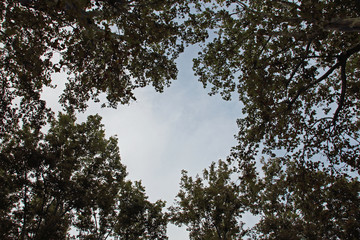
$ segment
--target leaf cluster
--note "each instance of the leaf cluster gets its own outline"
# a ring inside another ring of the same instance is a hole
[[[245,105],[242,111],[244,116],[238,120],[239,132],[237,137],[239,142],[238,150],[245,155],[256,154],[261,143],[263,147],[263,152],[273,157],[278,149],[293,154],[294,158],[311,159],[324,154],[329,162],[335,166],[345,162],[351,170],[359,171],[358,153],[359,149],[359,80],[359,62],[360,40],[356,23],[359,18],[359,3],[352,1],[343,2],[335,1],[235,1],[219,1],[210,7],[206,0],[198,4],[198,12],[192,14],[192,18],[188,21],[189,29],[193,29],[193,33],[202,32],[208,39],[195,39],[199,41],[205,41],[198,57],[194,61],[194,69],[204,87],[211,85],[211,94],[220,93],[225,100],[230,100],[233,94]]]
[[[220,161],[216,164],[214,163],[199,176],[194,179],[184,172],[181,180],[180,187],[174,206],[170,208],[170,220],[177,225],[186,225],[189,232],[190,239],[214,239],[218,240],[237,239],[358,239],[360,235],[360,216],[359,212],[360,196],[360,183],[357,178],[342,174],[336,175],[317,164],[294,161],[289,158],[274,158],[261,161],[262,171],[258,172],[256,165],[248,162],[230,158],[226,161]],[[258,220],[254,225],[244,230],[244,219],[251,214]],[[239,162],[238,166],[233,164]]]
[[[133,91],[137,88],[152,85],[160,92],[176,78],[177,70],[174,60],[182,50],[182,44],[178,37],[182,34],[180,25],[173,20],[180,17],[186,8],[181,5],[184,1],[151,1],[135,0],[127,1],[105,0],[59,0],[53,1],[25,0],[7,1],[0,2],[0,62],[1,80],[0,95],[1,103],[0,107],[1,133],[9,131],[19,122],[31,122],[38,125],[42,124],[47,113],[51,112],[41,98],[41,93],[45,87],[56,87],[52,82],[52,73],[65,72],[68,76],[68,80],[59,84],[66,86],[60,99],[65,108],[72,110],[76,109],[85,110],[89,100],[99,101],[100,94],[105,94],[106,100],[102,105],[116,107],[118,103],[125,104],[135,99]]]
[[[194,179],[188,176],[187,172],[183,170],[180,186],[181,189],[177,196],[175,206],[170,208],[171,221],[178,225],[186,225],[189,232],[190,239],[239,239],[247,232],[243,228],[244,223],[239,220],[245,211],[245,207],[243,203],[239,186],[233,183],[231,178],[234,174],[234,169],[228,166],[226,162],[220,161],[217,164],[213,163],[208,169],[204,170],[202,177],[198,176]]]
[[[167,217],[161,212],[165,204],[160,201],[153,203],[149,202],[140,183],[133,183],[125,179],[127,174],[125,168],[121,162],[116,138],[106,139],[100,115],[90,116],[86,122],[77,124],[73,115],[60,114],[58,120],[53,120],[46,135],[28,125],[17,131],[13,136],[2,139],[0,150],[0,176],[1,180],[0,209],[0,233],[2,239],[65,239],[69,238],[84,239],[105,239],[111,236],[126,239],[166,239],[166,229]]]
[[[255,200],[258,204],[255,210],[260,212],[260,220],[254,228],[259,239],[354,239],[360,238],[359,211],[360,197],[359,199],[360,185],[359,179],[343,175],[336,176],[327,171],[322,170],[315,164],[309,165],[305,165],[298,162],[293,162],[286,159],[274,159],[263,163],[264,176],[258,180],[259,188],[258,196]]]

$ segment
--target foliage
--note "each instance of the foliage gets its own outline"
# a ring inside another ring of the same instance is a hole
[[[226,162],[219,161],[217,165],[214,162],[209,168],[209,170],[204,170],[202,178],[198,176],[194,179],[188,176],[186,171],[183,171],[181,181],[180,188],[175,205],[170,210],[171,221],[180,226],[185,224],[188,228],[190,239],[202,239],[207,240],[214,239],[240,239],[246,232],[243,228],[244,223],[240,221],[241,217],[245,210],[245,207],[242,202],[240,188],[230,180],[235,172],[228,166]]]
[[[1,133],[12,130],[18,121],[30,122],[37,125],[44,124],[44,117],[49,111],[41,97],[41,93],[44,87],[56,87],[52,82],[52,72],[66,72],[69,77],[65,83],[66,87],[60,100],[67,108],[85,110],[88,99],[99,101],[99,95],[104,92],[107,100],[103,105],[114,107],[119,103],[127,103],[135,98],[133,90],[148,85],[153,85],[157,91],[162,91],[164,87],[169,85],[170,81],[176,78],[177,72],[174,60],[183,49],[178,39],[181,33],[179,25],[173,20],[181,15],[185,8],[180,5],[183,1],[133,0],[129,1],[107,0],[77,0],[73,1],[65,0],[44,1],[38,0],[5,0],[0,2],[0,66],[1,76],[0,97],[1,101],[0,108]]]
[[[254,212],[260,213],[261,218],[259,222],[255,227],[259,239],[358,239],[360,236],[360,214],[359,210],[360,202],[360,183],[357,178],[353,178],[343,175],[335,176],[325,171],[320,170],[318,164],[304,164],[297,162],[292,162],[287,159],[273,159],[263,164],[264,177],[257,180],[260,190],[255,198],[253,208]]]
[[[135,186],[128,180],[120,190],[120,204],[118,207],[117,222],[114,229],[116,235],[122,237],[121,239],[126,239],[130,240],[135,239],[147,239],[152,240],[163,239],[167,239],[166,233],[167,221],[167,216],[162,212],[162,208],[166,205],[163,201],[158,201],[154,203],[150,203],[144,193],[144,189],[139,182],[135,182]]]
[[[246,239],[291,239],[358,239],[360,235],[360,183],[357,178],[345,175],[336,175],[311,162],[292,161],[292,159],[274,158],[267,161],[261,160],[262,172],[257,171],[254,162],[245,161],[243,166],[232,168],[233,162],[230,157],[227,162],[219,161],[217,168],[214,163],[210,166],[208,170],[204,170],[204,174],[193,179],[184,172],[181,181],[181,188],[174,206],[170,208],[171,221],[179,225],[185,224],[188,228],[191,239]],[[250,229],[243,230],[243,216],[250,213],[254,214],[260,220]]]
[[[232,150],[231,159],[238,163],[237,171],[239,184],[232,182],[238,189],[232,193],[241,193],[241,209],[250,209],[253,214],[260,216],[260,222],[248,232],[255,239],[358,239],[360,234],[359,216],[360,186],[358,179],[360,172],[359,152],[360,148],[359,62],[360,58],[360,1],[325,1],[310,0],[304,1],[268,1],[226,0],[208,1],[193,1],[195,9],[186,23],[189,43],[202,43],[198,58],[194,59],[194,69],[204,87],[211,86],[211,94],[219,93],[226,100],[230,100],[235,94],[244,105],[242,118],[238,120],[239,132],[237,137],[239,144]],[[270,157],[267,162],[263,161],[263,170],[259,172],[258,164],[255,160],[260,149]],[[189,183],[197,187],[205,178]],[[195,205],[188,205],[187,209],[196,209]],[[189,195],[193,197],[198,195],[188,190]]]
[[[106,139],[100,116],[89,116],[87,122],[79,124],[75,123],[75,117],[71,115],[60,114],[58,120],[53,120],[47,134],[43,134],[38,130],[26,125],[12,136],[8,135],[2,140],[0,151],[0,192],[0,229],[1,239],[64,239],[72,236],[78,239],[105,239],[110,236],[122,237],[120,239],[166,239],[165,233],[166,217],[162,212],[163,202],[150,203],[145,195],[143,187],[138,183],[133,184],[125,179],[126,175],[125,167],[121,164],[117,140],[113,137]]]
[[[158,91],[162,91],[178,75],[174,60],[183,49],[183,40],[187,44],[203,43],[198,58],[194,60],[194,70],[205,87],[210,84],[212,88],[211,94],[220,93],[225,100],[230,100],[234,93],[244,105],[242,118],[238,120],[239,131],[238,138],[239,144],[232,153],[239,165],[236,169],[230,166],[233,162],[219,161],[194,179],[183,172],[176,205],[170,208],[171,221],[178,225],[187,225],[191,239],[238,239],[250,234],[256,239],[360,239],[359,193],[360,187],[356,174],[360,173],[359,157],[360,145],[359,65],[360,55],[360,1],[316,0],[297,1],[223,0],[210,1],[172,0],[168,1],[148,0],[57,0],[51,1],[29,0],[5,0],[0,3],[0,233],[1,239],[63,239],[67,238],[102,239],[117,237],[124,239],[166,239],[167,216],[161,212],[165,202],[149,202],[140,183],[127,181],[125,167],[121,164],[116,138],[106,139],[100,116],[91,116],[86,123],[75,124],[74,110],[86,110],[88,100],[100,101],[101,93],[107,97],[104,106],[116,107],[118,103],[125,104],[135,99],[134,92],[136,88],[152,85]],[[40,96],[45,87],[54,87],[51,74],[65,71],[68,75],[60,101],[70,114],[60,114],[58,120],[54,120],[52,112]],[[259,223],[249,231],[243,229],[242,215],[248,210],[261,217]],[[260,147],[271,157],[263,165],[263,171],[259,174],[254,159]],[[52,121],[48,133],[42,133],[41,129],[48,121]]]
[[[196,4],[197,10],[187,22],[188,32],[200,36],[210,36],[206,39],[192,37],[192,42],[205,41],[197,59],[194,60],[194,70],[203,84],[212,86],[211,94],[219,93],[228,101],[233,93],[237,92],[239,99],[244,105],[243,111],[244,117],[238,120],[239,132],[238,136],[239,144],[238,149],[243,158],[256,154],[261,143],[265,152],[271,156],[276,156],[276,150],[282,150],[291,153],[295,159],[314,159],[319,155],[325,155],[331,165],[345,163],[353,170],[360,171],[358,154],[360,150],[359,137],[360,126],[359,121],[360,110],[359,103],[360,84],[359,80],[360,40],[359,30],[360,6],[359,1],[340,1],[336,0],[324,1],[311,0],[303,1],[263,1],[222,0],[218,1],[203,1]]]
[[[227,0],[209,1],[193,1],[195,8],[186,22],[188,42],[201,44],[201,50],[194,62],[194,69],[204,87],[211,86],[211,94],[219,93],[227,101],[235,94],[243,104],[243,117],[238,120],[239,132],[237,137],[239,144],[233,149],[231,159],[239,164],[235,169],[239,179],[229,181],[231,192],[239,202],[238,211],[249,210],[260,217],[259,222],[247,233],[255,239],[358,239],[360,235],[359,215],[360,185],[356,177],[360,172],[359,152],[360,148],[359,62],[360,58],[360,1],[319,1],[315,0],[299,1],[267,1]],[[202,186],[207,176],[194,180],[183,175],[177,210],[181,223],[191,223],[202,231],[207,227],[199,225],[202,220],[188,220],[200,207],[194,199],[205,199],[207,186]],[[271,158],[262,162],[263,168],[260,172],[255,159],[260,149]],[[212,196],[222,195],[220,188],[215,187]],[[211,209],[206,213],[210,216],[217,211]],[[196,228],[190,226],[190,234]],[[213,239],[226,239],[218,236]],[[232,209],[234,219],[236,210]]]

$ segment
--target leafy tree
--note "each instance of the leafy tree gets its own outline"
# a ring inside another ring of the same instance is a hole
[[[160,200],[154,203],[148,202],[144,193],[144,189],[139,182],[136,182],[134,187],[129,181],[120,189],[121,203],[118,208],[117,222],[114,228],[117,235],[123,237],[120,239],[126,239],[130,240],[135,239],[150,239],[154,240],[161,239],[166,239],[167,216],[163,214],[162,209],[166,204]]]
[[[220,161],[216,169],[214,162],[204,173],[202,177],[191,178],[184,172],[181,181],[181,189],[177,196],[177,202],[170,209],[171,220],[178,225],[185,224],[188,228],[191,239],[239,239],[247,237],[253,239],[358,239],[360,235],[360,183],[358,179],[344,174],[336,176],[329,171],[324,171],[322,167],[316,163],[305,163],[298,161],[294,161],[289,157],[288,159],[282,158],[274,158],[267,161],[261,160],[262,170],[260,174],[254,162],[245,161],[241,167],[232,167],[232,159],[226,162]],[[243,231],[243,221],[242,217],[245,211],[249,211],[260,220],[252,227]]]
[[[360,214],[359,210],[360,202],[360,183],[357,178],[353,178],[343,175],[335,176],[325,171],[321,170],[317,164],[311,164],[305,165],[300,163],[278,158],[269,161],[263,165],[264,177],[258,179],[259,190],[253,200],[254,204],[252,206],[253,212],[260,214],[261,218],[259,222],[255,227],[257,239],[358,239],[360,236]]]
[[[259,223],[250,231],[255,239],[358,239],[360,233],[359,216],[359,183],[358,178],[360,171],[359,153],[360,149],[359,101],[360,19],[360,1],[319,1],[315,0],[299,1],[275,1],[219,0],[217,1],[193,1],[196,11],[192,12],[187,22],[188,40],[192,43],[202,42],[198,58],[194,59],[194,70],[205,87],[211,85],[211,94],[219,93],[227,101],[235,94],[243,104],[243,117],[238,120],[239,132],[238,137],[239,145],[233,149],[231,157],[239,164],[236,170],[239,178],[238,191],[242,193],[241,199],[242,209],[250,209],[253,214],[261,216]],[[255,158],[259,149],[270,156],[269,160],[263,163],[263,171],[257,170]]]
[[[106,139],[100,116],[89,116],[87,122],[77,124],[73,115],[60,114],[58,120],[53,120],[47,134],[43,134],[36,128],[26,125],[11,136],[2,139],[0,150],[0,233],[1,239],[64,239],[69,237],[79,239],[105,239],[111,236],[123,239],[166,239],[166,230],[167,218],[162,212],[164,203],[160,201],[153,203],[149,202],[140,183],[132,183],[125,179],[127,173],[121,162],[116,138]]]
[[[133,90],[148,85],[153,85],[157,91],[162,91],[164,87],[169,85],[170,81],[176,78],[177,70],[174,61],[182,49],[178,38],[181,33],[179,25],[173,20],[181,15],[185,9],[181,0],[162,1],[152,0],[133,0],[129,1],[111,0],[56,0],[52,1],[30,0],[5,0],[0,2],[0,69],[1,73],[0,100],[0,134],[12,130],[18,121],[23,122],[30,122],[36,125],[43,125],[46,114],[50,112],[45,103],[41,98],[41,93],[44,87],[55,87],[51,80],[51,74],[55,72],[66,72],[69,76],[60,101],[69,108],[85,110],[86,102],[91,99],[98,101],[100,93],[105,93],[107,100],[104,105],[116,107],[117,103],[126,103],[135,98]]]
[[[242,110],[244,117],[238,120],[239,132],[238,136],[239,144],[238,149],[243,159],[256,153],[260,143],[264,152],[273,156],[278,149],[291,153],[295,159],[315,159],[319,154],[325,155],[331,165],[347,164],[353,170],[360,171],[358,154],[360,150],[359,137],[359,117],[360,113],[359,102],[360,84],[359,80],[360,38],[359,32],[360,2],[331,0],[327,1],[310,0],[302,1],[265,1],[219,0],[217,1],[196,1],[196,11],[187,22],[188,32],[194,34],[194,38],[188,37],[193,42],[206,41],[194,62],[194,70],[203,84],[212,86],[211,94],[219,93],[228,101],[233,93],[237,92],[239,99],[244,105]]]
[[[243,228],[244,223],[240,221],[241,217],[245,210],[239,186],[232,182],[231,178],[235,172],[231,169],[226,162],[219,161],[217,165],[213,163],[208,170],[204,170],[202,178],[198,176],[194,179],[188,176],[186,171],[183,171],[180,185],[181,189],[177,196],[176,205],[170,208],[170,218],[172,222],[180,226],[185,224],[188,228],[190,239],[202,239],[206,240],[215,239],[223,240],[230,239],[239,239],[247,233]]]

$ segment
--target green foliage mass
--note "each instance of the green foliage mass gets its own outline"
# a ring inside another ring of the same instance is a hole
[[[226,162],[219,161],[217,166],[213,163],[208,170],[204,170],[202,177],[197,176],[196,179],[188,176],[186,171],[183,171],[180,185],[181,189],[177,196],[175,206],[170,208],[171,221],[180,226],[185,224],[190,232],[190,239],[240,239],[246,232],[243,228],[243,224],[240,220],[245,210],[245,207],[239,187],[232,181],[231,177],[234,176],[234,170],[230,168]]]
[[[61,97],[61,101],[66,108],[86,110],[88,100],[99,101],[99,95],[104,92],[107,99],[102,105],[116,107],[118,103],[124,104],[136,98],[132,90],[152,84],[157,91],[162,91],[177,75],[177,70],[174,61],[182,49],[179,39],[181,33],[179,24],[173,20],[181,16],[184,9],[180,5],[183,1],[171,1],[143,0],[127,1],[105,0],[77,0],[73,1],[65,0],[44,1],[38,0],[21,0],[11,1],[5,0],[0,2],[0,64],[1,78],[0,97],[1,101],[0,110],[0,119],[2,123],[0,133],[10,131],[18,121],[31,122],[38,125],[42,124],[43,117],[48,111],[45,101],[41,99],[41,93],[44,87],[55,87],[51,80],[51,74],[57,72],[64,72],[68,73],[68,79],[65,83],[66,87]]]
[[[360,189],[360,183],[358,180],[345,175],[335,176],[328,171],[324,171],[316,164],[306,165],[286,159],[273,159],[263,164],[264,177],[257,179],[259,192],[253,196],[253,209],[261,215],[260,221],[254,228],[257,235],[257,239],[351,239],[358,239],[360,236],[360,211],[359,213],[360,199],[359,195]]]
[[[57,0],[51,1],[29,0],[5,0],[0,2],[0,237],[4,239],[104,239],[111,236],[126,239],[166,239],[166,226],[168,218],[177,225],[187,225],[191,239],[239,239],[247,237],[254,239],[360,239],[360,185],[358,179],[360,171],[360,104],[359,62],[360,58],[360,1],[320,0],[291,1],[229,0],[204,1],[182,0]],[[239,127],[238,146],[234,147],[228,160],[212,164],[202,175],[192,179],[184,172],[176,202],[167,215],[162,212],[164,201],[149,202],[140,183],[127,181],[125,167],[121,164],[116,138],[106,139],[100,116],[90,116],[86,123],[76,124],[75,110],[85,111],[89,100],[99,101],[102,93],[106,98],[103,106],[115,107],[135,99],[134,92],[136,88],[152,85],[157,91],[162,91],[177,75],[175,60],[186,44],[200,44],[201,49],[193,67],[202,85],[211,87],[211,94],[219,93],[226,101],[236,97],[243,103],[243,115],[237,122]],[[54,87],[51,74],[64,71],[68,75],[60,101],[67,112],[56,119],[40,95],[45,87]],[[246,211],[259,217],[258,223],[246,229],[242,218]],[[256,163],[259,153],[267,154],[261,163]],[[45,124],[50,122],[49,131],[43,131]]]
[[[89,116],[86,122],[79,124],[75,123],[75,117],[71,115],[60,114],[58,120],[53,120],[47,134],[43,134],[27,125],[20,129],[13,135],[3,138],[0,150],[0,190],[0,233],[1,239],[64,239],[68,238],[85,239],[105,239],[110,236],[119,237],[123,239],[167,239],[166,234],[167,217],[161,212],[164,204],[161,200],[154,203],[149,202],[140,183],[132,183],[125,179],[127,173],[121,162],[116,138],[106,139],[100,116]]]
[[[177,225],[186,225],[189,232],[190,239],[202,240],[259,239],[358,239],[360,235],[360,183],[357,178],[344,175],[334,175],[329,171],[325,171],[317,164],[304,164],[298,161],[294,161],[290,158],[277,158],[266,161],[263,158],[261,173],[256,170],[255,163],[249,164],[240,168],[229,158],[226,162],[220,161],[211,165],[209,169],[205,169],[202,176],[198,176],[194,179],[184,172],[181,180],[180,187],[174,206],[170,208],[170,220]],[[252,214],[259,219],[253,226],[247,225],[244,216]]]
[[[256,1],[229,0],[207,1],[193,1],[195,7],[186,23],[189,43],[201,43],[201,49],[193,67],[204,87],[211,86],[211,95],[219,93],[226,101],[237,96],[243,104],[242,116],[239,120],[238,146],[234,147],[227,162],[219,162],[218,169],[228,169],[233,166],[233,178],[227,177],[228,183],[218,186],[224,175],[214,173],[193,179],[184,173],[175,205],[172,209],[174,223],[187,225],[192,239],[241,239],[240,231],[228,234],[218,234],[221,225],[213,220],[218,212],[224,213],[222,220],[233,219],[235,223],[227,224],[229,228],[243,225],[241,214],[247,210],[260,219],[254,226],[246,229],[243,238],[258,239],[358,239],[360,235],[360,217],[359,213],[360,189],[359,177],[360,169],[359,155],[360,149],[359,61],[360,57],[360,1],[315,0],[299,1]],[[224,202],[224,188],[228,189],[234,197],[229,204]],[[217,199],[225,207],[226,211],[213,206],[212,199]],[[259,153],[266,154],[262,162],[258,163]],[[216,180],[209,180],[210,175]]]
[[[238,151],[243,153],[243,157],[256,154],[261,143],[264,152],[274,157],[277,149],[291,153],[297,159],[314,159],[319,155],[324,155],[333,166],[344,163],[355,171],[360,171],[358,158],[360,129],[359,120],[360,111],[359,102],[360,93],[359,82],[360,37],[359,33],[360,5],[358,1],[339,1],[335,0],[325,1],[251,1],[226,0],[207,3],[197,3],[197,11],[187,23],[190,30],[195,34],[199,32],[210,37],[205,41],[198,57],[194,61],[194,69],[204,86],[210,85],[212,89],[211,94],[220,93],[227,101],[235,94],[244,105],[242,110],[244,117],[238,120],[239,131],[238,138],[239,142]]]

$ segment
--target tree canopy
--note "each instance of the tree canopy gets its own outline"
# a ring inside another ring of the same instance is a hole
[[[256,239],[360,239],[360,185],[358,179],[360,172],[360,81],[360,1],[318,0],[292,1],[228,0],[204,1],[184,0],[57,0],[51,1],[29,0],[0,1],[0,235],[2,239],[103,239],[109,237],[118,237],[122,239],[166,239],[167,214],[163,213],[164,201],[148,202],[142,183],[126,180],[126,168],[121,163],[116,138],[106,139],[100,116],[90,116],[85,123],[76,123],[75,110],[85,111],[89,100],[99,102],[102,94],[107,98],[101,105],[113,107],[135,100],[134,89],[151,85],[158,91],[163,91],[177,75],[175,60],[187,44],[200,44],[199,56],[194,60],[193,69],[205,87],[211,86],[211,94],[220,94],[226,101],[236,97],[244,106],[237,122],[239,127],[238,146],[234,147],[227,161],[215,162],[199,176],[192,178],[184,170],[177,200],[169,212],[170,220],[177,225],[187,225],[191,239],[238,239],[249,236]],[[66,72],[65,88],[59,100],[67,113],[59,114],[57,120],[41,95],[45,87],[56,87],[52,81],[53,73]],[[261,219],[254,227],[245,230],[242,217],[247,210]],[[259,153],[265,154],[262,163],[258,161]]]
[[[174,206],[170,208],[170,220],[178,225],[186,225],[191,239],[205,240],[210,239],[222,240],[239,239],[347,239],[358,239],[360,235],[360,216],[359,212],[360,200],[360,183],[358,179],[343,175],[334,176],[330,171],[325,171],[317,164],[304,164],[291,158],[275,158],[267,161],[261,160],[262,172],[257,171],[255,164],[248,164],[247,169],[241,169],[231,160],[219,161],[217,165],[214,163],[199,176],[194,179],[183,172],[179,191]],[[251,213],[259,219],[253,226],[251,224],[245,225],[244,215]]]
[[[86,122],[79,124],[75,123],[75,116],[60,114],[58,120],[53,120],[47,135],[42,133],[28,125],[17,131],[15,135],[3,139],[0,148],[0,183],[1,187],[0,202],[0,233],[1,239],[65,239],[69,237],[79,239],[105,239],[111,236],[119,237],[123,239],[166,239],[166,229],[167,219],[162,210],[164,204],[161,200],[154,203],[149,202],[140,183],[133,183],[125,179],[127,173],[121,162],[116,138],[106,139],[100,116],[89,116]]]
[[[358,180],[346,175],[335,176],[329,171],[324,171],[316,164],[306,165],[290,159],[277,158],[263,163],[263,168],[264,176],[257,179],[257,187],[252,186],[252,190],[257,189],[257,191],[249,191],[252,201],[251,209],[253,213],[259,214],[260,220],[254,227],[256,239],[358,239],[360,236],[360,218],[359,209],[360,199],[359,195],[360,191],[360,183]]]
[[[188,22],[189,29],[209,36],[194,62],[194,69],[204,86],[210,85],[212,89],[211,94],[219,93],[228,101],[234,93],[244,105],[242,110],[244,117],[238,120],[239,132],[238,137],[239,143],[238,150],[243,153],[243,157],[254,155],[262,144],[264,152],[271,156],[279,150],[292,154],[294,158],[314,161],[317,156],[324,155],[332,166],[344,163],[353,170],[359,171],[359,99],[360,87],[359,77],[360,37],[359,33],[360,5],[359,1],[311,1],[250,1],[226,0],[197,3],[197,11]]]
[[[17,121],[29,121],[40,126],[42,117],[50,110],[46,108],[46,103],[41,97],[41,93],[44,87],[55,87],[51,78],[53,72],[66,72],[69,76],[60,101],[68,108],[84,110],[87,105],[87,101],[91,99],[97,101],[100,94],[104,92],[107,99],[103,104],[114,107],[119,103],[127,103],[135,98],[133,90],[137,88],[152,85],[158,91],[169,85],[170,81],[176,78],[177,72],[174,60],[182,50],[178,35],[181,35],[180,26],[173,20],[182,14],[183,8],[182,1],[135,0],[131,1],[103,0],[59,0],[53,1],[25,0],[7,1],[0,2],[0,57],[1,84],[0,91],[1,107],[0,112],[1,132],[9,131]]]
[[[256,1],[221,0],[217,1],[193,1],[195,7],[186,23],[191,43],[201,43],[201,49],[193,67],[204,87],[211,86],[211,95],[219,93],[226,101],[237,96],[244,106],[242,110],[243,116],[238,120],[239,132],[237,136],[238,146],[234,147],[227,163],[235,165],[236,178],[228,181],[234,196],[233,205],[237,205],[237,200],[241,199],[241,206],[232,212],[232,217],[241,225],[242,219],[237,217],[237,211],[248,210],[259,217],[259,222],[246,232],[246,236],[255,239],[356,239],[360,237],[359,214],[359,175],[360,127],[359,123],[360,107],[359,102],[360,84],[359,80],[360,40],[360,3],[356,1]],[[198,177],[195,181],[185,175],[182,179],[174,213],[176,221],[190,225],[190,236],[194,239],[208,239],[202,235],[194,233],[193,226],[197,226],[200,232],[207,231],[206,219],[195,213],[211,203],[201,205],[196,199],[206,199],[208,189],[216,189],[212,196],[225,196],[215,182],[209,182],[209,186],[203,185],[209,176]],[[258,151],[266,156],[260,165]],[[214,207],[206,216],[213,216],[218,210]],[[223,237],[218,236],[213,239],[232,239],[231,236]]]
[[[180,191],[177,196],[175,206],[170,208],[171,221],[180,226],[185,224],[189,233],[190,239],[217,239],[221,240],[230,239],[239,239],[247,232],[243,228],[244,223],[240,219],[245,211],[246,207],[243,201],[239,186],[233,182],[231,178],[234,177],[235,171],[225,162],[219,161],[217,165],[214,163],[207,169],[205,169],[202,176],[198,176],[194,179],[188,176],[186,171],[183,171],[180,186]]]

